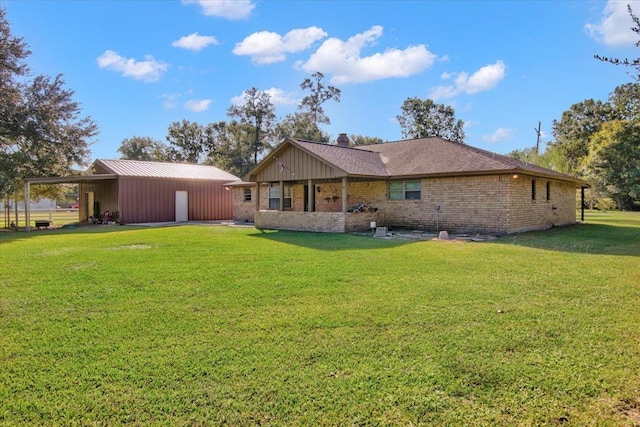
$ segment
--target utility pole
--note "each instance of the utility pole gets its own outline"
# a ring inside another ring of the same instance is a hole
[[[535,127],[534,130],[537,135],[536,150],[536,154],[539,154],[539,147],[541,132],[541,122],[539,121],[537,129]]]

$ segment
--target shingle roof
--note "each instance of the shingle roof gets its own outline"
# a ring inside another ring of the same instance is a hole
[[[306,152],[328,165],[348,175],[356,177],[387,178],[412,178],[434,176],[454,176],[519,173],[571,182],[581,186],[587,186],[586,181],[558,172],[467,145],[450,141],[437,137],[432,137],[353,147],[347,147],[298,139],[288,138],[271,152],[251,171],[245,176],[250,182],[257,173],[266,166],[271,158],[292,147]]]
[[[295,140],[301,147],[350,175],[363,175],[386,176],[388,173],[383,163],[379,154],[371,151],[359,150],[358,149],[301,140]]]
[[[439,175],[446,175],[517,171],[547,176],[554,176],[560,179],[576,181],[573,177],[544,168],[464,144],[454,142],[436,137],[391,142],[380,144],[356,147],[356,149],[374,152],[379,154],[390,176]]]
[[[94,169],[102,169],[108,173],[115,174],[119,176],[182,179],[223,181],[234,181],[239,180],[239,178],[227,172],[213,166],[173,163],[129,160],[99,160],[94,161]]]

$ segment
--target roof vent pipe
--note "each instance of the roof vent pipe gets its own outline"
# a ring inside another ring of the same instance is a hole
[[[346,133],[340,133],[337,139],[337,145],[341,147],[348,147],[349,145],[349,139]]]

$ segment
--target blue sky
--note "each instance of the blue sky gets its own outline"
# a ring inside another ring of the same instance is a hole
[[[635,58],[639,55],[626,6],[629,2],[640,15],[640,0],[622,1],[454,1],[297,1],[263,0],[61,1],[1,0],[14,35],[24,38],[33,53],[28,60],[33,74],[63,74],[68,88],[73,90],[84,114],[92,117],[101,130],[92,148],[92,158],[119,158],[117,149],[124,138],[147,136],[164,141],[170,123],[184,119],[204,124],[228,119],[226,109],[252,87],[271,93],[278,117],[295,111],[297,103],[304,95],[299,84],[317,70],[324,74],[326,82],[342,89],[341,103],[328,102],[324,108],[332,123],[322,128],[335,140],[339,133],[357,134],[391,140],[401,139],[401,130],[395,119],[407,97],[429,98],[454,107],[457,117],[465,122],[466,144],[502,153],[535,145],[538,121],[542,122],[543,142],[551,140],[552,122],[573,104],[590,98],[605,100],[616,86],[631,81],[628,70],[595,60],[593,55]]]

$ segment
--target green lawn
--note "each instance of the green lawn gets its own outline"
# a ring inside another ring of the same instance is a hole
[[[159,228],[99,227],[0,234],[0,425],[174,425],[371,426],[377,425],[494,426],[636,426],[640,424],[640,213],[588,213],[586,224],[500,238],[491,242],[470,242],[378,240],[367,236],[282,232],[215,226],[186,226]]]

